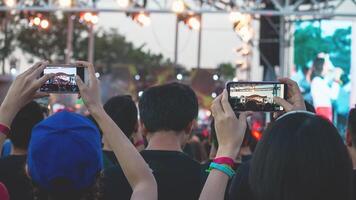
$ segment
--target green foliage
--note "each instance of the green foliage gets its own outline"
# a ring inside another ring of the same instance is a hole
[[[231,80],[235,77],[236,69],[231,63],[222,63],[218,65],[218,71],[221,77],[222,75],[223,79],[227,80]]]
[[[337,29],[332,36],[322,37],[321,31],[320,27],[316,27],[312,25],[310,25],[304,28],[296,30],[294,36],[295,36],[294,43],[295,48],[294,53],[294,62],[298,68],[306,67],[318,54],[322,52],[330,54],[330,59],[333,64],[338,67],[341,67],[344,71],[348,73],[350,69],[351,61],[351,27],[343,29]]]

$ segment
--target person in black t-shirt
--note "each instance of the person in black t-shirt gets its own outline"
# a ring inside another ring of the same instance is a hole
[[[129,95],[125,95],[123,96],[116,96],[109,99],[104,105],[104,109],[105,111],[123,132],[129,139],[132,139],[133,133],[137,132],[138,126],[138,121],[137,117],[138,113],[135,103]],[[109,146],[107,141],[103,137],[103,143],[104,169],[114,165],[118,165],[118,162],[113,152],[111,147]]]
[[[144,134],[148,141],[148,146],[141,154],[152,170],[158,185],[158,200],[194,200],[198,199],[203,185],[203,174],[200,164],[195,161],[182,152],[182,148],[188,139],[191,132],[194,121],[198,113],[198,103],[196,95],[191,88],[185,85],[177,83],[173,83],[164,85],[153,87],[145,91],[139,101],[140,121]],[[118,195],[122,200],[129,199],[132,192],[119,166],[116,166],[104,171],[104,199],[117,199]]]
[[[37,103],[33,101],[28,104],[18,112],[11,125],[10,134],[10,139],[12,143],[12,150],[11,155],[0,159],[0,182],[3,182],[6,186],[10,194],[11,200],[23,200],[32,199],[32,188],[29,180],[25,172],[25,165],[27,157],[27,151],[29,143],[31,136],[31,131],[34,126],[44,118],[40,107]]]
[[[353,165],[354,189],[353,195],[354,195],[353,199],[356,199],[356,108],[353,108],[349,113],[348,124],[346,136],[346,142],[348,149],[350,155],[352,160]]]

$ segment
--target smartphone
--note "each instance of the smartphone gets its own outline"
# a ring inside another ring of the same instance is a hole
[[[285,99],[287,94],[287,85],[279,82],[230,82],[227,84],[228,98],[229,102],[234,111],[238,112],[239,111],[250,111],[271,112],[282,111],[284,110],[282,106],[277,105],[274,101],[273,97],[277,96],[278,97]]]
[[[73,64],[48,64],[41,75],[42,76],[46,74],[50,74],[52,73],[56,74],[56,76],[48,80],[45,84],[41,86],[40,91],[44,92],[53,93],[78,93],[79,89],[76,83],[75,79],[77,75],[84,81],[85,81],[85,67],[77,66]]]

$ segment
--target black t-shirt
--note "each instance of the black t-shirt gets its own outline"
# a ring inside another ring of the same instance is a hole
[[[152,170],[158,185],[158,200],[194,200],[198,199],[205,181],[206,176],[205,175],[200,164],[190,158],[184,153],[176,151],[143,150],[141,154]],[[127,200],[131,198],[132,190],[119,166],[115,166],[104,171],[103,186],[103,195],[105,200],[118,199]]]
[[[9,192],[11,200],[33,200],[32,193],[32,188],[30,180],[25,173],[26,155],[11,155],[0,159],[0,182],[3,182],[6,186]]]
[[[353,190],[353,199],[356,200],[356,170],[353,170],[353,185],[354,183]]]
[[[228,198],[230,200],[236,200],[240,199],[245,200],[254,200],[248,181],[249,170],[250,166],[250,161],[247,161],[239,166],[236,172],[236,174],[233,178],[229,189]]]
[[[119,165],[118,161],[113,151],[111,151],[103,150],[103,154],[104,168],[105,169],[118,165]]]

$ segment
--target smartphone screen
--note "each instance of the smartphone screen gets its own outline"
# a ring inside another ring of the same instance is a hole
[[[83,67],[79,67],[72,65],[48,65],[44,70],[44,71],[42,75],[53,73],[57,75],[51,79],[48,80],[45,84],[41,86],[40,91],[44,92],[57,93],[78,93],[79,89],[76,83],[75,78],[77,75],[81,77],[83,81],[84,79],[84,69]]]
[[[280,106],[275,103],[273,97],[278,96],[276,97],[285,98],[286,94],[287,85],[277,82],[230,82],[227,86],[229,97],[229,101],[234,111],[256,111],[267,112],[284,111],[283,107]]]

